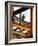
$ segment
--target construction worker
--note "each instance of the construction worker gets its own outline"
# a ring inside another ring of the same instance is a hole
[[[23,22],[25,17],[23,13],[23,15],[22,18]]]

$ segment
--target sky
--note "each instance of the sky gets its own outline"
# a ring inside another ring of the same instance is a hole
[[[24,12],[24,16],[27,17],[23,20],[25,21],[30,22],[30,9],[29,9]]]
[[[24,21],[30,22],[30,9],[27,10],[22,12],[21,14],[23,17],[23,13],[25,17]],[[14,11],[20,9],[22,7],[14,7]],[[16,15],[19,19],[20,15],[19,17],[20,14],[16,14]]]

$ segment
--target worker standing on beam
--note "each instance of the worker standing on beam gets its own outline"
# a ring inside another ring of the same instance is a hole
[[[23,15],[22,18],[23,22],[25,17],[23,13]]]

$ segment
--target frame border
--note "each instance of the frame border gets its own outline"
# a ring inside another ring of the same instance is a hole
[[[37,3],[27,2],[22,2],[10,1],[6,1],[5,4],[5,45],[9,45],[16,44],[24,44],[27,43],[25,44],[30,43],[37,43]],[[16,3],[27,4],[32,4],[36,5],[36,41],[27,42],[23,42],[15,43],[8,43],[8,3]]]

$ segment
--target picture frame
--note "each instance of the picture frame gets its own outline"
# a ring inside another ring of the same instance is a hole
[[[5,4],[5,44],[9,45],[10,44],[20,44],[23,43],[21,44],[26,43],[36,43],[37,41],[37,3],[23,2],[18,2],[10,1],[6,1]]]

